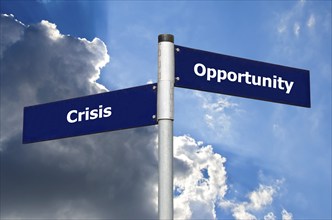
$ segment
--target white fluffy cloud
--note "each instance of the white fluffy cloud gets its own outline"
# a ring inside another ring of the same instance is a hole
[[[275,197],[283,182],[282,180],[278,180],[272,185],[264,185],[260,184],[258,188],[247,195],[248,201],[240,202],[233,201],[227,200],[221,200],[219,205],[223,208],[231,210],[234,218],[238,220],[246,220],[248,219],[253,220],[260,219],[256,216],[261,216],[264,212],[266,210],[271,206],[273,202],[273,198]],[[264,216],[264,220],[273,220],[277,218],[273,212],[269,212]],[[292,220],[292,214],[287,212],[288,211],[282,210],[281,217],[283,218],[287,215]]]
[[[226,179],[226,172],[224,164],[227,160],[220,155],[213,152],[213,148],[210,146],[201,146],[201,143],[197,143],[193,138],[186,136],[182,136],[174,138],[174,152],[176,171],[174,179],[175,193],[175,219],[182,219],[196,218],[201,219],[216,219],[215,205],[217,201],[225,195],[227,190]]]
[[[273,196],[276,192],[276,188],[271,186],[268,186],[260,185],[258,189],[258,190],[255,191],[250,193],[249,195],[250,203],[250,208],[254,210],[258,210],[265,206],[269,205],[271,204],[273,200]]]
[[[247,194],[248,201],[240,202],[225,198],[228,189],[227,180],[227,174],[225,166],[226,162],[226,158],[214,152],[212,146],[209,145],[205,146],[201,143],[188,136],[179,136],[174,139],[175,175],[174,179],[175,195],[174,204],[175,202],[175,219],[216,219],[216,210],[220,208],[231,212],[233,217],[238,220],[258,219],[273,203],[273,199],[277,194],[280,187],[284,182],[278,179],[273,185],[264,185],[260,184],[257,189]],[[263,216],[265,220],[272,220],[277,218],[272,211]],[[281,214],[285,217],[285,209]],[[288,213],[290,217],[292,213]]]

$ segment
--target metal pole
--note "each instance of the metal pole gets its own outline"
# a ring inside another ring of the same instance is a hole
[[[157,111],[158,127],[159,129],[158,134],[159,168],[158,202],[159,219],[166,220],[173,219],[173,131],[174,109],[174,74],[175,70],[174,59],[174,36],[169,34],[162,34],[158,36],[158,80]]]

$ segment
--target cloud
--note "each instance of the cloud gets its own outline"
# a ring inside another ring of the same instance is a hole
[[[272,206],[274,197],[276,197],[284,181],[285,180],[276,180],[270,185],[266,185],[260,184],[257,189],[247,194],[248,201],[238,202],[236,198],[230,199],[226,197],[229,187],[227,183],[226,158],[216,153],[210,145],[204,146],[202,142],[198,142],[191,137],[185,135],[183,136],[174,137],[174,154],[175,160],[174,164],[175,171],[174,182],[175,196],[174,200],[175,208],[175,219],[217,219],[216,210],[220,208],[232,213],[233,217],[238,220],[259,219],[259,216],[264,217],[264,220],[273,220],[277,218],[273,212],[269,212],[264,215],[265,211]],[[282,215],[285,215],[283,210]]]
[[[299,36],[300,32],[299,32],[302,25],[303,18],[304,14],[304,10],[306,3],[305,1],[298,1],[293,7],[291,10],[281,13],[278,20],[277,29],[278,33],[282,35],[286,35],[290,34],[290,29],[294,29],[291,31],[295,36]]]
[[[264,220],[276,220],[276,216],[271,212],[268,213],[268,214],[264,216]]]
[[[284,209],[282,211],[282,220],[292,220],[293,218],[292,214],[288,212]]]
[[[1,49],[1,114],[2,118],[1,129],[1,140],[5,138],[10,137],[10,133],[17,132],[21,129],[22,114],[21,110],[24,106],[64,99],[106,91],[106,88],[94,81],[99,78],[100,68],[106,64],[109,60],[106,47],[97,37],[92,42],[82,39],[82,40],[67,36],[61,35],[54,24],[44,21],[35,25],[26,26],[14,19],[14,16],[1,15],[1,39],[6,39],[2,42]]]
[[[23,107],[36,104],[93,94],[107,91],[105,87],[95,82],[99,78],[100,70],[109,60],[108,52],[104,43],[97,38],[90,41],[61,34],[55,24],[45,21],[27,26],[16,20],[13,15],[1,15],[1,108],[0,112],[1,122],[1,218],[39,218],[43,219],[58,218],[111,218],[115,219],[124,218],[156,218],[155,200],[156,196],[155,186],[157,181],[157,163],[155,154],[156,144],[156,128],[152,127],[107,133],[25,145],[21,145]]]
[[[249,219],[261,219],[256,216],[262,216],[267,209],[272,206],[274,197],[276,196],[280,188],[283,183],[283,180],[276,180],[273,184],[269,185],[264,185],[260,184],[258,188],[247,195],[248,201],[244,201],[240,202],[241,201],[223,199],[219,202],[220,207],[227,210],[231,210],[233,217],[238,220]],[[268,212],[267,214],[263,216],[265,220],[269,220],[276,219],[276,215],[272,212]],[[284,211],[282,211],[282,215],[284,215]],[[290,215],[291,217],[291,213],[287,213]]]
[[[311,60],[315,50],[307,50],[310,48],[319,46],[321,42],[327,40],[321,37],[325,35],[330,35],[330,24],[328,29],[326,25],[330,19],[330,12],[327,5],[323,6],[324,7],[315,4],[309,1],[297,1],[290,7],[275,13],[275,24],[271,25],[274,27],[273,36],[274,41],[277,42],[277,47],[275,53],[279,55],[284,54],[280,57],[287,57],[296,58],[307,65],[307,61],[303,59]],[[317,10],[317,6],[322,9]]]
[[[323,218],[330,215],[328,206],[331,206],[331,200],[329,195],[331,191],[331,181],[318,181],[318,179],[326,178],[330,178],[331,168],[325,173],[315,174],[315,170],[319,169],[321,163],[326,164],[326,167],[331,167],[331,157],[325,153],[330,151],[330,145],[331,135],[324,132],[331,129],[329,121],[331,108],[331,3],[306,1],[307,2],[294,2],[278,12],[273,13],[277,15],[275,25],[276,29],[271,36],[275,45],[270,55],[274,59],[276,63],[307,69],[310,71],[311,80],[310,84],[313,107],[308,111],[300,109],[292,110],[285,107],[276,107],[271,120],[271,124],[275,137],[274,148],[276,147],[278,153],[273,155],[273,160],[279,159],[279,164],[272,165],[274,170],[279,169],[280,165],[284,167],[280,169],[283,176],[287,177],[289,185],[289,203],[297,214],[297,218],[305,217],[310,218]],[[309,209],[310,198],[318,198],[320,205],[319,210]],[[308,182],[307,177],[312,174],[317,175],[317,178],[311,178]],[[313,153],[318,156],[315,158],[310,157]],[[296,36],[296,30],[299,26],[298,36]],[[321,190],[317,192],[317,185]],[[307,163],[308,160],[312,160],[310,164]],[[300,193],[298,193],[299,187],[301,187]],[[297,154],[296,158],[291,156]],[[300,181],[304,183],[299,186]],[[297,170],[296,174],[293,170]]]
[[[307,26],[310,28],[313,28],[314,27],[316,23],[316,19],[314,14],[311,14],[307,22]]]
[[[202,107],[204,114],[204,119],[205,125],[210,129],[207,129],[208,132],[213,134],[214,138],[218,137],[228,141],[224,142],[232,142],[234,138],[233,129],[234,129],[233,124],[233,120],[234,116],[244,111],[238,106],[238,104],[232,101],[230,97],[226,96],[217,96],[200,92],[194,92],[195,96],[198,98],[199,102]]]
[[[281,219],[284,220],[291,220],[293,219],[292,214],[288,212],[284,209],[283,209],[281,213]],[[269,213],[265,216],[264,215],[264,220],[274,220],[279,219],[271,212]]]
[[[4,14],[1,19],[1,24],[0,28],[2,33],[6,32],[6,34],[2,34],[1,36],[0,47],[0,58],[2,58],[5,50],[20,39],[24,33],[25,25],[14,18],[14,17],[11,13],[10,15]],[[13,20],[16,22],[11,22]]]
[[[297,35],[297,38],[300,34],[300,31],[301,27],[299,23],[297,22],[295,22],[293,26],[293,31],[296,37]]]
[[[216,217],[215,205],[217,201],[225,196],[227,190],[226,179],[226,170],[224,164],[227,160],[220,155],[213,152],[212,146],[202,146],[202,143],[198,143],[192,138],[188,136],[180,136],[174,138],[174,146],[175,168],[176,172],[174,178],[175,193],[176,195],[174,200],[175,206],[175,219],[188,219],[192,218],[196,219],[215,219]]]
[[[233,217],[238,220],[242,220],[246,219],[247,220],[256,220],[257,218],[253,215],[247,212],[245,206],[246,205],[241,204],[240,205],[236,205],[233,209]]]
[[[313,47],[317,48],[317,46],[321,44],[321,42],[327,40],[321,37],[325,35],[330,35],[330,24],[328,29],[326,25],[330,19],[330,12],[327,5],[323,6],[320,10],[315,9],[321,7],[321,6],[313,4],[313,2],[308,1],[298,1],[294,2],[293,6],[279,12],[276,12],[275,20],[275,24],[271,25],[274,27],[273,36],[271,36],[277,44],[276,52],[280,56],[280,54],[286,54],[281,57],[289,57],[301,60],[305,58],[311,60],[314,52],[310,51],[303,51]],[[307,63],[307,61],[302,61],[303,63]]]
[[[249,197],[250,201],[250,208],[254,210],[258,210],[265,206],[269,205],[271,204],[273,200],[273,196],[276,192],[276,191],[275,187],[269,186],[260,185],[258,189],[259,190],[253,191],[255,192],[250,193]]]

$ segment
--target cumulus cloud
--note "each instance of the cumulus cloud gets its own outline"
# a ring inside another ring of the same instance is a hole
[[[13,15],[1,15],[1,39],[6,39],[1,44],[1,100],[2,104],[1,113],[2,118],[1,129],[1,140],[10,136],[13,131],[17,132],[21,128],[22,114],[21,110],[23,106],[70,98],[85,95],[106,91],[105,87],[94,81],[99,78],[100,70],[109,60],[109,56],[105,44],[96,37],[92,42],[82,39],[82,40],[60,34],[55,25],[46,21],[30,26],[26,26],[14,19]]]
[[[269,205],[271,204],[273,200],[273,196],[276,192],[276,188],[271,186],[268,186],[260,185],[258,189],[258,190],[255,191],[250,193],[249,195],[250,203],[250,208],[256,210],[258,210],[265,206]]]
[[[13,15],[12,14],[8,15],[4,14],[5,15],[0,15],[4,18],[1,18],[1,26],[0,28],[2,33],[6,31],[7,31],[7,33],[1,35],[0,48],[0,58],[4,57],[3,56],[3,52],[9,47],[21,38],[24,32],[25,26],[24,24],[15,19]],[[4,22],[6,21],[10,21],[13,20],[16,22]]]
[[[277,180],[271,185],[264,185],[260,184],[258,188],[247,195],[248,201],[244,201],[222,200],[220,202],[220,207],[231,210],[234,218],[238,220],[249,219],[260,219],[256,216],[261,216],[265,210],[272,206],[273,200],[277,193],[283,183],[283,180]],[[269,212],[264,216],[264,220],[276,219],[274,212]],[[284,211],[282,211],[282,216],[284,216]]]
[[[257,189],[247,194],[248,201],[238,201],[226,198],[228,189],[227,180],[227,174],[225,166],[226,162],[226,158],[214,152],[211,145],[204,146],[202,142],[198,142],[190,136],[184,136],[174,137],[174,148],[175,166],[174,187],[175,219],[216,219],[216,210],[220,208],[231,212],[233,217],[238,220],[260,219],[259,216],[264,217],[264,220],[273,220],[277,218],[273,212],[269,212],[264,215],[265,210],[272,206],[273,200],[283,183],[283,180],[275,180],[272,185],[266,185],[260,184]],[[285,210],[282,210],[282,216],[286,216]],[[287,214],[291,217],[291,212]]]
[[[251,220],[256,220],[257,218],[246,210],[246,208],[244,204],[237,204],[239,205],[235,205],[235,206],[232,211],[233,211],[233,217],[238,220],[242,220],[246,219]]]
[[[227,160],[220,155],[213,152],[212,146],[201,146],[203,143],[198,143],[192,138],[188,136],[174,137],[174,144],[175,170],[177,171],[174,178],[175,194],[176,195],[174,200],[175,206],[175,219],[188,219],[192,218],[203,219],[215,219],[216,215],[215,206],[217,201],[225,195],[227,190],[226,177],[226,172],[224,164]]]
[[[1,218],[39,218],[44,219],[55,218],[135,218],[139,216],[143,218],[156,218],[157,214],[154,201],[156,197],[156,191],[152,190],[157,182],[157,163],[155,155],[156,128],[152,127],[110,133],[106,133],[26,145],[21,145],[22,129],[23,107],[36,104],[93,94],[107,91],[105,87],[96,83],[100,73],[100,69],[110,60],[105,44],[97,38],[91,41],[64,35],[60,33],[55,24],[45,21],[27,26],[16,20],[13,15],[1,15],[1,121],[0,125],[1,131]]]

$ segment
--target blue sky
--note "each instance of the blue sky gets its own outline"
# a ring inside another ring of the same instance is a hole
[[[331,1],[196,1],[192,2],[107,1],[1,1],[1,14],[13,14],[16,19],[26,25],[36,24],[44,20],[54,24],[61,34],[79,38],[86,38],[89,42],[98,37],[107,47],[110,60],[101,70],[98,82],[111,91],[145,84],[150,81],[157,82],[157,35],[163,33],[169,33],[175,35],[175,44],[198,49],[277,64],[310,70],[312,108],[305,108],[176,88],[175,93],[175,134],[178,142],[195,146],[212,145],[214,153],[227,159],[222,163],[227,173],[227,192],[215,211],[217,219],[236,218],[236,212],[243,208],[258,219],[264,219],[271,212],[277,219],[281,219],[283,210],[292,214],[293,219],[331,219],[331,67]],[[273,201],[267,201],[263,208],[252,208],[253,200],[250,196],[261,190],[260,185],[273,195]],[[193,219],[195,216],[194,203],[190,203]],[[117,136],[126,136],[130,131],[121,131]],[[77,96],[87,95],[76,92]]]

